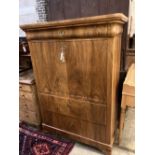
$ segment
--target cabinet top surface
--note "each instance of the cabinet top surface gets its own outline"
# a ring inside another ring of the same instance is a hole
[[[127,85],[135,87],[135,64],[132,64],[129,69],[127,73],[127,74],[124,84]]]
[[[120,13],[116,13],[114,14],[103,15],[97,16],[87,17],[74,19],[70,19],[57,21],[46,22],[31,24],[23,25],[19,26],[25,31],[41,30],[44,29],[51,29],[63,27],[70,27],[86,25],[101,24],[105,24],[118,23],[122,24],[126,22],[127,22],[127,18],[124,14]]]

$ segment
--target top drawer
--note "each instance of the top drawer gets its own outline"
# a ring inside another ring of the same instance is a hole
[[[19,84],[19,88],[21,92],[22,91],[32,92],[32,90],[33,86],[31,85]]]

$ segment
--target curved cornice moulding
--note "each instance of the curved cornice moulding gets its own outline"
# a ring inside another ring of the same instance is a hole
[[[27,34],[27,39],[29,40],[40,39],[44,39],[69,38],[75,38],[100,37],[105,37],[103,36],[109,37],[122,33],[122,23],[123,25],[127,21],[127,17],[120,13],[116,13],[118,14],[113,14],[98,16],[89,17],[74,19],[65,20],[48,22],[33,24],[22,25],[20,26]]]

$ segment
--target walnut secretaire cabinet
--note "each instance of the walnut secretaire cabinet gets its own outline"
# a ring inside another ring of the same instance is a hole
[[[117,108],[117,90],[119,78],[120,60],[121,35],[123,30],[123,25],[128,19],[121,13],[108,15],[91,17],[68,20],[35,24],[20,26],[26,32],[32,58],[32,62],[39,94],[42,117],[42,125],[44,129],[57,132],[79,141],[96,147],[108,153],[106,154],[111,154],[112,142],[113,144],[116,120]]]

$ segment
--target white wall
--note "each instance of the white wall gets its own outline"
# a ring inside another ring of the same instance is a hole
[[[24,24],[35,23],[38,21],[38,15],[36,9],[36,0],[19,0],[19,23],[20,25]],[[25,36],[25,34],[20,28],[19,33],[20,36]]]

